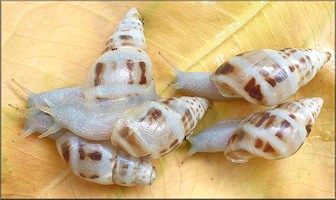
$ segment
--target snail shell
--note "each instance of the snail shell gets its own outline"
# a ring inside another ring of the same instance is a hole
[[[152,68],[152,63],[149,57],[145,51],[145,38],[143,33],[142,20],[136,8],[129,9],[129,11],[121,21],[117,27],[114,33],[105,46],[103,54],[98,58],[89,71],[86,79],[83,85],[85,98],[90,100],[103,98],[114,99],[129,96],[156,96],[155,84],[154,84]]]
[[[229,60],[220,66],[212,77],[212,79],[219,91],[223,96],[229,91],[230,91],[241,96],[251,103],[269,106],[276,105],[283,102],[297,92],[299,88],[308,83],[330,58],[330,53],[320,52],[315,50],[307,49],[288,48],[277,51],[266,49],[251,51],[234,57]]]
[[[69,164],[71,171],[76,175],[88,181],[105,185],[116,184],[125,186],[142,185],[149,185],[156,179],[156,170],[150,161],[143,161],[129,155],[121,150],[118,150],[113,147],[110,142],[106,141],[98,142],[89,141],[70,134],[67,134],[57,139],[56,143],[58,151],[62,159]]]
[[[129,46],[144,50],[146,49],[146,41],[145,37],[143,33],[143,28],[144,20],[138,12],[136,8],[132,7],[128,12],[123,18],[121,21],[115,29],[114,34],[110,37],[106,43],[102,54],[103,54],[108,51],[116,48],[125,46]]]
[[[139,106],[127,109],[120,117],[114,127],[111,139],[113,145],[126,151],[133,156],[145,159],[153,159],[158,158],[167,154],[178,147],[182,142],[183,138],[191,132],[196,126],[198,122],[203,116],[208,107],[208,102],[206,99],[197,97],[181,97],[179,98],[167,98],[161,99],[156,102],[152,101],[146,102]]]
[[[192,96],[198,96],[206,98],[210,100],[227,100],[230,98],[243,98],[252,103],[267,106],[272,106],[280,104],[297,92],[299,88],[307,84],[316,74],[330,58],[331,53],[308,49],[290,48],[286,48],[278,51],[267,49],[255,50],[237,55],[224,63],[212,74],[208,72],[192,72],[188,73],[182,72],[172,65],[172,67],[176,75],[175,82],[172,86],[176,90],[180,90]]]
[[[298,151],[308,136],[315,121],[321,110],[323,103],[323,99],[319,98],[306,98],[291,102],[287,102],[279,105],[273,109],[260,112],[249,116],[242,121],[231,138],[225,152],[226,157],[233,162],[240,163],[246,162],[253,157],[262,157],[266,159],[281,159],[292,155]]]

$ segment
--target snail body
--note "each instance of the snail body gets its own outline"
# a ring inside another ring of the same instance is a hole
[[[95,62],[89,71],[86,79],[83,85],[84,94],[86,99],[90,100],[107,98],[108,99],[113,99],[122,98],[128,96],[156,96],[155,84],[153,78],[152,63],[149,57],[145,51],[145,37],[143,33],[143,20],[138,12],[136,8],[131,8],[120,22],[116,28],[113,34],[106,44],[103,53]]]
[[[72,97],[84,97],[81,86],[70,87],[66,88],[62,88],[37,94],[30,91],[14,80],[11,81],[15,84],[25,92],[25,99],[27,100],[28,108],[24,109],[20,109],[11,105],[10,106],[23,113],[25,118],[24,125],[24,129],[20,135],[15,140],[21,139],[30,135],[35,132],[41,134],[47,131],[51,128],[54,123],[53,119],[50,115],[45,113],[34,107],[35,103],[44,106],[48,106],[43,99],[47,99],[51,102],[56,106],[63,102],[65,98],[66,99]]]
[[[203,116],[208,107],[208,102],[206,99],[197,97],[182,97],[178,98],[164,98],[157,101],[149,101],[144,103],[139,106],[127,109],[124,113],[120,115],[119,119],[116,123],[112,133],[111,140],[113,145],[126,151],[133,156],[145,159],[155,159],[165,155],[178,147],[182,142],[183,138],[191,132],[196,126],[199,121]]]
[[[198,96],[214,100],[226,100],[229,98],[243,98],[252,103],[267,106],[272,106],[280,104],[297,92],[299,88],[307,84],[316,74],[330,58],[330,53],[309,49],[289,48],[285,48],[278,51],[267,49],[256,50],[237,55],[224,63],[213,73],[205,72],[191,72],[192,74],[179,71],[175,66],[174,69],[176,76],[173,88],[194,96]]]
[[[318,116],[323,104],[323,99],[319,98],[306,98],[291,102],[287,102],[279,105],[273,109],[267,110],[250,115],[244,119],[226,119],[207,129],[197,134],[188,136],[187,139],[191,143],[191,148],[187,155],[187,158],[197,152],[225,152],[226,157],[233,162],[239,163],[243,163],[254,157],[262,157],[266,159],[281,159],[292,155],[298,151],[308,136],[315,121]]]
[[[241,97],[234,94],[229,94],[229,93],[225,96],[224,96],[220,93],[219,92],[216,86],[213,81],[211,81],[212,72],[182,72],[176,68],[174,69],[176,77],[175,75],[174,85],[173,83],[172,86],[175,90],[179,90],[185,93],[186,95],[191,96],[197,96],[209,99],[215,101],[227,101],[239,98],[241,98]]]
[[[230,139],[235,131],[236,130],[243,119],[227,119],[221,121],[199,133],[195,134],[189,135],[185,138],[190,142],[191,147],[187,154],[187,158],[194,154],[198,152],[224,152],[227,146]]]
[[[119,149],[114,148],[109,141],[104,141],[96,142],[83,139],[72,134],[66,134],[56,140],[57,149],[62,159],[63,160],[68,163],[71,170],[74,174],[88,181],[104,185],[116,184],[125,186],[142,185],[150,185],[156,179],[156,170],[150,161],[144,160],[140,160]]]
[[[130,107],[138,105],[148,100],[155,100],[157,96],[130,96],[111,100],[107,99],[88,101],[84,98],[82,87],[78,86],[58,89],[46,92],[35,94],[28,90],[14,80],[14,83],[24,90],[27,95],[28,109],[20,109],[25,117],[25,127],[21,134],[16,140],[26,137],[35,132],[41,134],[39,138],[45,137],[58,131],[63,128],[65,128],[85,138],[93,140],[106,140],[110,139],[111,132],[118,117],[123,111]]]
[[[46,132],[39,136],[40,139],[56,132],[62,128],[66,128],[75,134],[81,137],[92,140],[109,140],[114,126],[120,114],[128,108],[136,106],[147,100],[148,99],[142,99],[138,97],[133,97],[129,97],[114,99],[105,99],[89,101],[82,97],[78,97],[70,98],[56,105],[49,103],[49,107],[43,106],[36,104],[36,107],[52,116],[54,122],[51,128]]]

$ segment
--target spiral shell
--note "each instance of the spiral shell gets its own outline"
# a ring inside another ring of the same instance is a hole
[[[330,53],[317,51],[318,50],[291,48],[286,48],[278,51],[266,49],[256,50],[238,55],[230,59],[219,67],[211,78],[220,92],[224,96],[233,93],[241,96],[251,103],[269,106],[277,105],[283,102],[297,92],[299,88],[307,84],[316,74],[330,58]]]
[[[69,164],[71,171],[76,175],[88,181],[105,185],[115,184],[127,186],[138,185],[150,185],[156,179],[156,170],[150,161],[140,160],[127,154],[128,153],[115,149],[108,141],[98,142],[89,141],[67,133],[56,141],[58,151],[62,159]]]
[[[198,122],[203,116],[208,107],[208,102],[206,99],[197,97],[181,97],[179,98],[167,98],[161,99],[156,102],[152,101],[146,102],[139,106],[128,109],[121,115],[113,130],[111,139],[114,146],[119,147],[123,149],[133,156],[145,159],[154,159],[165,155],[178,147],[181,143],[184,137],[190,133],[196,126]]]
[[[143,33],[142,20],[136,8],[129,9],[129,11],[121,21],[117,27],[114,33],[108,41],[104,49],[105,49],[102,55],[98,58],[89,71],[87,77],[83,86],[85,98],[90,100],[103,98],[114,99],[129,96],[156,96],[155,84],[154,84],[152,68],[152,63],[149,57],[145,51],[145,38]]]
[[[262,157],[268,159],[281,159],[293,155],[301,147],[311,130],[311,128],[320,112],[323,104],[323,99],[319,98],[306,98],[293,102],[287,102],[280,105],[271,110],[265,111],[250,115],[242,121],[230,140],[227,148],[225,151],[225,156],[233,162],[243,163],[254,157]]]
[[[133,47],[144,50],[146,49],[146,42],[145,37],[143,31],[143,27],[144,21],[140,14],[138,12],[136,8],[131,8],[128,12],[123,18],[116,28],[115,27],[114,33],[108,40],[105,45],[103,52],[104,53],[108,51],[119,47],[128,46]]]

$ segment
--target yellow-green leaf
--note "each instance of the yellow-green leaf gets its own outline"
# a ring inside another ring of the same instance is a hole
[[[157,169],[157,179],[152,186],[140,187],[103,186],[87,182],[73,175],[61,160],[57,152],[54,141],[47,139],[40,140],[34,135],[18,142],[12,142],[23,128],[24,117],[9,107],[8,103],[23,107],[27,104],[20,96],[20,92],[10,81],[14,78],[33,92],[41,92],[63,87],[78,85],[84,81],[87,72],[100,53],[106,41],[123,15],[133,6],[137,7],[145,20],[145,34],[147,39],[148,53],[152,59],[157,89],[163,97],[175,95],[168,86],[174,77],[167,64],[156,54],[160,51],[183,71],[213,71],[223,62],[236,54],[246,51],[263,48],[278,49],[285,47],[304,47],[330,51],[334,51],[335,19],[334,1],[310,1],[305,2],[275,1],[268,2],[250,1],[233,2],[225,1],[189,1],[103,2],[51,2],[22,1],[24,2],[2,2],[2,67],[2,181],[2,197],[80,198],[175,197],[242,198],[257,198],[306,197],[333,198],[335,194],[335,130],[334,52],[332,58],[310,83],[289,100],[305,97],[320,96],[325,102],[321,113],[306,142],[295,155],[286,159],[273,161],[256,158],[245,164],[234,164],[227,160],[222,153],[205,154],[199,153],[188,159],[184,164],[180,164],[190,146],[185,142],[174,152],[160,159],[153,161]],[[214,103],[194,132],[196,133],[212,125],[221,119],[243,117],[255,112],[265,109],[242,100],[228,102]]]

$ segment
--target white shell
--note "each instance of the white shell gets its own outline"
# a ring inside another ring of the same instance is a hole
[[[107,52],[100,56],[88,73],[84,86],[84,93],[86,98],[90,100],[103,98],[114,99],[131,95],[136,96],[140,95],[143,96],[154,96],[156,93],[152,71],[152,63],[145,51],[133,48],[119,48],[116,50]]]
[[[139,106],[128,109],[121,115],[114,128],[111,139],[114,146],[119,147],[123,149],[133,156],[148,159],[154,159],[165,155],[178,147],[181,143],[184,137],[190,133],[196,126],[198,122],[203,116],[208,107],[208,101],[205,99],[197,97],[182,97],[180,98],[169,98],[161,99],[156,102],[152,101],[146,102]]]
[[[115,27],[114,33],[108,40],[106,43],[103,53],[112,49],[119,48],[117,47],[129,46],[144,50],[146,49],[146,41],[145,37],[143,33],[143,27],[144,21],[141,16],[138,12],[136,8],[132,7],[128,12],[123,18],[116,28]]]
[[[56,141],[58,151],[62,159],[69,164],[71,171],[76,175],[88,181],[105,185],[115,184],[127,186],[140,185],[150,185],[156,179],[156,170],[150,161],[143,161],[129,155],[121,150],[118,150],[113,147],[110,142],[106,141],[98,142],[89,141],[67,133]]]
[[[145,51],[145,38],[143,34],[143,21],[136,8],[132,8],[120,22],[115,31],[107,43],[104,52],[96,61],[91,68],[83,85],[85,98],[90,100],[103,98],[114,99],[129,96],[155,96],[156,94],[155,86],[153,78],[152,65],[151,60]]]
[[[228,146],[225,151],[225,156],[233,162],[242,163],[246,162],[253,157],[262,157],[268,159],[281,159],[292,155],[299,150],[311,130],[311,128],[320,112],[323,104],[323,99],[319,98],[306,98],[291,102],[286,102],[270,110],[263,111],[249,116],[243,120],[231,138]]]
[[[286,48],[278,51],[266,49],[256,50],[248,52],[235,56],[220,66],[211,78],[222,95],[225,96],[232,93],[241,96],[249,102],[266,106],[271,106],[280,104],[297,92],[299,88],[307,84],[316,74],[330,58],[330,53],[326,52],[321,52],[316,50],[292,48]]]

